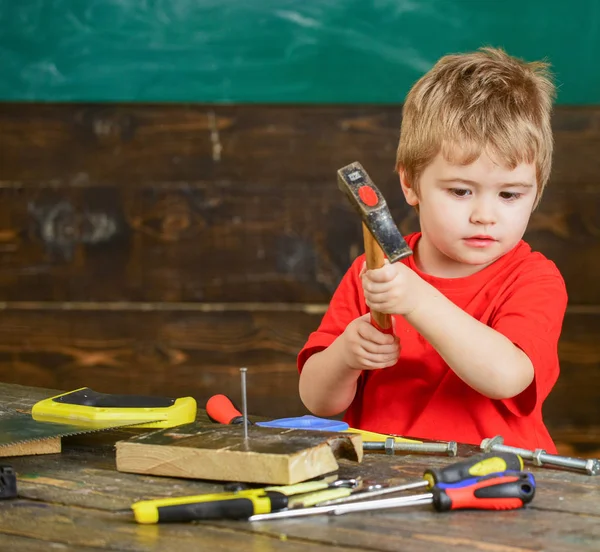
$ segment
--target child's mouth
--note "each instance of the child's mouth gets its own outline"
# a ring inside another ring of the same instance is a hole
[[[489,247],[496,243],[497,240],[490,236],[480,235],[472,236],[464,239],[464,241],[468,246],[478,248],[482,248]]]

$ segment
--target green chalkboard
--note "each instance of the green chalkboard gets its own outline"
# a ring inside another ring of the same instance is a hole
[[[393,103],[401,101],[412,83],[443,54],[474,49],[482,45],[502,46],[510,53],[529,59],[547,58],[553,65],[559,86],[559,104],[600,104],[600,0],[99,0],[0,0],[0,100],[63,101],[134,101],[308,103],[320,102]]]

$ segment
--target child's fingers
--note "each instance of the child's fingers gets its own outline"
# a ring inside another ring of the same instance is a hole
[[[362,364],[365,368],[370,369],[374,369],[383,368],[387,367],[392,366],[398,361],[398,354],[378,355],[373,355],[366,353],[362,356]]]
[[[376,283],[388,282],[394,279],[396,275],[396,269],[394,265],[387,263],[383,267],[375,269],[371,269],[364,272],[364,278],[369,281]]]
[[[361,348],[370,354],[382,355],[386,355],[397,354],[399,349],[398,340],[396,339],[391,343],[382,345],[366,340],[361,340]]]
[[[360,325],[357,329],[359,336],[363,339],[378,345],[389,345],[394,343],[397,339],[394,335],[384,333],[375,328],[370,322],[370,314],[369,318],[365,320],[366,323]]]
[[[363,289],[365,293],[379,294],[384,293],[390,291],[393,287],[394,283],[390,281],[382,282],[377,282],[365,277],[363,280]]]

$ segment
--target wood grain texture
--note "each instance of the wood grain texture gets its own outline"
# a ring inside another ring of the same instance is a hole
[[[415,213],[405,204],[393,168],[402,108],[398,106],[229,106],[16,104],[0,104],[0,151],[4,152],[0,188],[0,300],[19,300],[327,302],[351,260],[363,250],[360,220],[340,194],[335,182],[337,168],[359,159],[389,202],[393,216],[404,233],[417,228]],[[599,220],[600,108],[564,108],[557,108],[554,121],[556,143],[554,171],[542,204],[534,214],[526,236],[533,247],[554,259],[565,276],[572,304],[599,304],[600,292],[593,275],[600,269]]]
[[[362,438],[353,434],[332,434],[298,430],[250,427],[247,441],[240,426],[209,425],[194,423],[138,436],[116,443],[116,469],[123,472],[208,480],[229,481],[282,485],[294,484],[338,471],[339,467],[336,458],[350,458],[358,462],[362,461]]]
[[[596,551],[600,533],[599,478],[546,468],[528,467],[537,481],[536,498],[526,510],[486,513],[465,511],[442,515],[426,506],[335,517],[317,516],[298,520],[257,523],[222,521],[154,526],[134,525],[127,512],[119,512],[138,500],[192,495],[218,491],[223,487],[213,482],[146,476],[115,472],[115,448],[96,447],[71,441],[60,455],[20,457],[11,461],[19,477],[19,499],[0,503],[0,544],[16,544],[15,550],[77,549],[146,551],[197,550],[315,550],[319,551],[356,550],[421,552],[434,549],[479,550],[486,552],[561,551]],[[406,455],[366,455],[361,464],[340,460],[339,477],[344,478],[362,477],[366,480],[399,484],[418,480],[426,468],[444,466],[456,460],[445,457]],[[53,395],[55,391],[1,384],[0,401],[8,407],[27,409],[37,400]],[[459,446],[460,457],[475,453],[474,447]]]
[[[373,236],[363,221],[362,226],[363,230],[364,254],[365,252],[366,266],[369,269],[375,269],[384,266],[385,259],[385,255],[382,249]],[[390,314],[382,313],[377,311],[371,310],[371,319],[375,322],[376,326],[386,331],[392,327],[392,320]]]
[[[219,391],[239,402],[238,367],[250,367],[250,412],[271,417],[306,414],[298,397],[295,356],[318,321],[344,271],[364,247],[360,220],[335,185],[338,168],[359,160],[384,195],[403,234],[418,228],[414,211],[405,204],[393,168],[402,106],[67,104],[0,103],[0,308],[0,379],[70,389],[87,385],[107,392],[194,395],[200,404]],[[556,142],[553,173],[541,205],[533,214],[525,239],[558,264],[568,287],[570,309],[560,347],[562,376],[545,406],[546,421],[564,451],[600,455],[599,409],[600,399],[600,354],[595,340],[600,330],[600,291],[596,276],[600,271],[600,107],[557,107],[552,121]]]
[[[285,312],[255,310],[210,312],[184,311],[8,311],[3,312],[0,327],[0,381],[25,385],[34,381],[39,385],[62,389],[74,389],[85,386],[101,392],[180,396],[193,396],[201,409],[213,394],[223,393],[241,406],[239,367],[248,366],[248,413],[275,418],[309,413],[299,400],[296,356],[310,332],[318,326],[322,314],[294,311]],[[597,421],[600,417],[600,345],[596,337],[600,332],[600,317],[594,314],[574,313],[566,316],[559,352],[562,369],[558,382],[545,404],[544,415],[548,426],[560,446],[570,447],[568,452],[600,457],[600,441]]]

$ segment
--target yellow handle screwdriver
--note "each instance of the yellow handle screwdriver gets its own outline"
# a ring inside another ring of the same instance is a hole
[[[166,522],[180,522],[210,519],[246,519],[252,515],[267,513],[291,507],[312,505],[322,497],[338,497],[347,496],[353,488],[359,485],[359,481],[351,479],[331,481],[324,479],[283,486],[272,486],[263,488],[180,497],[138,501],[131,506],[136,521],[141,524],[150,524]]]

